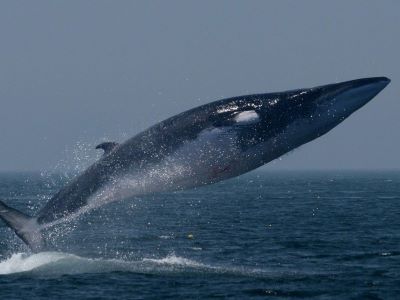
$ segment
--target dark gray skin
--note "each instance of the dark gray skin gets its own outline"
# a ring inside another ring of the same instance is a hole
[[[105,150],[103,157],[61,190],[40,210],[36,217],[30,219],[30,226],[35,223],[34,229],[28,229],[24,226],[13,226],[8,215],[12,209],[0,202],[0,215],[34,251],[41,251],[45,247],[40,234],[40,230],[96,207],[115,200],[151,193],[185,189],[213,183],[243,174],[261,166],[294,149],[326,133],[337,125],[379,93],[391,81],[383,76],[356,80],[312,88],[276,93],[259,94],[230,98],[210,103],[187,111],[159,123],[121,144],[102,144],[97,147]],[[20,216],[19,224],[25,216]]]

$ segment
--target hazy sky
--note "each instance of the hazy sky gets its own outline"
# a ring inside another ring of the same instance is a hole
[[[400,1],[201,1],[0,1],[0,170],[38,170],[51,169],[58,165],[74,164],[71,160],[74,155],[84,159],[98,155],[92,147],[106,139],[121,141],[153,124],[179,112],[220,98],[258,92],[271,92],[306,87],[371,76],[388,76],[393,81],[378,97],[325,136],[268,165],[268,169],[321,169],[400,168],[399,150],[400,146]]]

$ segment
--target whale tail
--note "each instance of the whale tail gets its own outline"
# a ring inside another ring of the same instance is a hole
[[[8,206],[0,200],[0,217],[17,235],[19,237],[26,243],[33,252],[39,252],[43,250],[45,246],[45,242],[41,233],[35,217],[31,217],[15,209]]]

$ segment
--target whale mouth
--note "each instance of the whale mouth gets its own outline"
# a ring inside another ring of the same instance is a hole
[[[354,80],[322,87],[327,95],[329,95],[329,101],[333,108],[335,113],[342,114],[346,117],[353,112],[366,104],[371,100],[389,84],[391,80],[386,77],[374,77],[372,78],[367,78]]]
[[[320,95],[314,100],[315,108],[313,116],[310,121],[315,123],[319,136],[333,128],[370,101],[390,83],[390,79],[383,77],[375,77],[373,78],[366,78],[322,86],[311,89],[311,90]]]
[[[296,119],[286,127],[286,134],[290,134],[284,139],[292,141],[284,149],[292,149],[321,136],[325,134],[342,122],[352,114],[370,101],[390,83],[389,79],[385,77],[375,77],[373,78],[366,78],[316,87],[304,90],[305,96],[296,103],[296,109],[289,110],[303,116]]]

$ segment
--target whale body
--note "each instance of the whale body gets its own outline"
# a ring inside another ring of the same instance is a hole
[[[323,135],[336,126],[378,94],[391,81],[385,77],[373,77],[309,88],[273,93],[247,95],[220,100],[191,109],[159,123],[120,144],[113,142],[99,144],[96,148],[105,150],[102,157],[53,196],[33,218],[0,202],[0,218],[35,252],[46,250],[46,238],[42,231],[92,209],[116,200],[153,193],[187,189],[214,183],[243,174],[259,167],[298,147]]]

